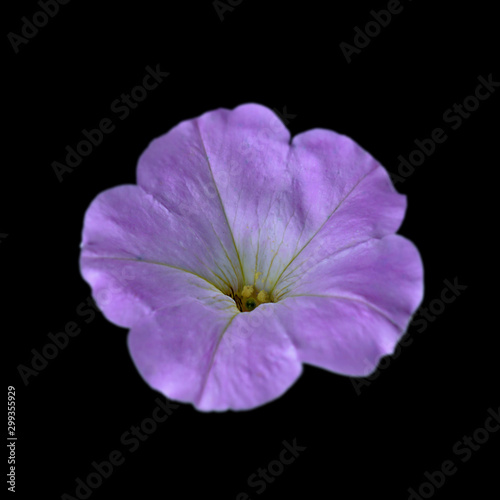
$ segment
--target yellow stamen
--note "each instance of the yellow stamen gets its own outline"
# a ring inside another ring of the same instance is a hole
[[[262,303],[270,302],[269,301],[269,297],[267,292],[263,290],[262,290],[258,293],[257,298],[257,300]]]
[[[253,286],[249,285],[245,285],[242,290],[241,295],[243,298],[247,298],[251,296],[253,294],[254,290]]]

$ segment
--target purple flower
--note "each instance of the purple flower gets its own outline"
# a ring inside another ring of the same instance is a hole
[[[419,253],[412,243],[396,233],[406,210],[406,197],[396,192],[385,169],[348,137],[320,128],[297,135],[291,142],[289,132],[274,113],[261,105],[245,104],[233,110],[219,109],[181,123],[151,143],[138,161],[136,185],[122,185],[98,194],[85,215],[81,257],[81,273],[91,286],[96,303],[111,322],[130,329],[127,345],[138,370],[150,386],[173,400],[193,403],[201,411],[243,410],[262,405],[282,395],[300,376],[303,362],[348,376],[366,376],[374,370],[382,356],[392,353],[423,296],[423,270]]]

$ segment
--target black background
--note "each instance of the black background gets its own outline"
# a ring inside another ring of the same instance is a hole
[[[127,494],[142,498],[234,498],[244,490],[253,498],[408,498],[407,488],[415,488],[446,459],[453,459],[459,471],[434,493],[436,498],[489,498],[494,490],[495,450],[498,463],[498,438],[494,434],[465,464],[451,451],[456,442],[485,424],[488,408],[498,409],[498,381],[493,372],[498,323],[490,324],[487,283],[494,282],[488,254],[491,233],[485,233],[486,189],[495,180],[498,90],[454,131],[443,120],[444,111],[474,93],[479,75],[500,79],[494,56],[494,15],[486,2],[461,3],[401,2],[405,9],[348,64],[339,47],[341,41],[352,43],[355,26],[363,27],[371,18],[369,10],[386,8],[384,0],[341,5],[315,2],[273,2],[244,0],[220,20],[212,2],[70,2],[15,54],[6,36],[5,149],[10,154],[2,169],[2,216],[0,254],[5,297],[3,317],[13,325],[6,328],[8,384],[16,387],[17,412],[16,487],[18,498],[60,498],[65,493],[75,496],[76,478],[87,478],[93,461],[105,461],[113,450],[121,450],[126,460],[89,498],[120,498]],[[158,395],[138,375],[126,348],[127,331],[112,325],[99,313],[88,324],[75,310],[91,293],[79,273],[78,260],[83,215],[91,200],[103,189],[135,181],[136,161],[149,142],[181,121],[219,107],[232,108],[244,102],[257,102],[297,116],[288,122],[292,135],[319,126],[351,136],[392,172],[397,172],[397,157],[415,150],[414,139],[428,138],[435,127],[445,128],[449,138],[396,189],[408,195],[408,212],[400,233],[416,243],[425,265],[425,305],[441,296],[445,279],[467,285],[467,289],[422,331],[410,326],[409,337],[414,341],[356,392],[352,379],[307,366],[297,383],[279,400],[247,412],[203,413],[184,403],[132,454],[120,441],[122,434],[151,415]],[[105,117],[112,118],[117,128],[59,183],[50,163],[64,160],[66,144],[74,146],[82,139],[81,130],[93,128]],[[17,368],[31,365],[32,349],[42,350],[49,332],[60,332],[68,321],[77,321],[83,331],[25,386]],[[171,73],[123,122],[110,111],[110,103],[142,82],[147,64]],[[307,448],[260,496],[247,483],[248,476],[278,457],[285,439]],[[34,1],[10,2],[5,31],[20,34],[23,16],[30,18],[40,9]]]

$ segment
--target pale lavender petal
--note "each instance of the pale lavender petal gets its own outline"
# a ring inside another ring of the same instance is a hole
[[[82,256],[81,263],[83,276],[91,286],[96,303],[108,319],[121,326],[130,327],[142,321],[156,311],[169,306],[174,307],[181,303],[202,300],[204,305],[203,310],[224,308],[234,312],[237,311],[233,300],[220,292],[217,288],[200,276],[187,271],[150,261],[94,256]]]
[[[365,376],[374,370],[382,356],[392,353],[397,343],[406,329],[413,313],[421,302],[423,293],[423,270],[419,253],[411,242],[397,235],[391,235],[380,240],[374,239],[356,246],[321,262],[297,279],[287,292],[280,297],[276,313],[292,339],[302,361],[339,373],[356,376]]]
[[[304,205],[311,207],[310,228],[302,232],[299,238],[293,256],[278,276],[279,284],[275,284],[273,290],[278,297],[298,270],[301,274],[310,267],[336,253],[373,238],[379,238],[397,231],[403,219],[406,208],[406,197],[396,192],[387,172],[380,164],[348,137],[325,130],[312,130],[294,138],[295,152],[292,156],[296,178],[302,178]]]
[[[197,218],[187,219],[172,209],[168,209],[151,195],[145,192],[139,186],[128,185],[117,187],[103,192],[96,197],[86,212],[82,239],[81,270],[84,277],[92,284],[87,277],[86,257],[122,258],[156,263],[186,270],[199,275],[225,291],[229,286],[238,287],[238,281],[234,261],[237,267],[238,260],[234,253],[230,253],[232,243],[227,245],[229,249],[229,254],[218,237],[222,235],[229,236],[228,229],[220,229],[218,235],[208,219]],[[221,208],[217,205],[212,208],[216,212]]]
[[[198,409],[206,411],[243,410],[262,405],[282,395],[295,381],[302,371],[302,366],[292,343],[278,322],[271,327],[254,330],[253,326],[260,315],[265,315],[265,308],[273,305],[262,306],[250,314],[201,308],[198,303],[186,301],[174,308],[167,307],[158,311],[151,317],[131,329],[128,340],[130,352],[139,371],[148,384],[172,399],[193,403]]]

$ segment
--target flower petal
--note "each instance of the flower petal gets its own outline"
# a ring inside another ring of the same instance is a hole
[[[205,310],[216,308],[238,312],[234,302],[230,297],[223,294],[214,286],[203,278],[187,271],[150,261],[94,256],[82,257],[82,271],[86,280],[91,284],[94,299],[101,310],[109,320],[121,326],[130,327],[144,320],[156,311],[170,305],[174,306],[184,301],[202,300],[207,306]]]
[[[161,264],[186,270],[203,278],[222,289],[238,286],[237,269],[234,268],[233,261],[237,262],[235,255],[229,255],[214,229],[206,220],[193,218],[187,219],[157,201],[152,195],[148,194],[138,186],[128,185],[117,187],[103,192],[96,197],[86,212],[82,239],[81,268],[82,274],[90,284],[87,257],[100,257],[136,260]],[[220,229],[219,234],[228,237],[229,233],[226,226],[226,234]]]
[[[293,257],[280,274],[278,282],[274,288],[275,294],[279,296],[297,272],[303,273],[312,265],[341,251],[373,238],[381,238],[397,231],[403,219],[406,208],[406,197],[396,192],[386,170],[372,157],[348,137],[337,134],[331,131],[315,129],[294,137],[295,154],[292,154],[290,163],[294,165],[295,177],[302,180],[303,188],[301,202],[306,206],[314,207],[310,213],[306,228],[300,235]]]
[[[193,302],[184,302],[177,308],[166,307],[158,311],[147,321],[132,328],[129,335],[129,349],[139,371],[149,385],[174,400],[193,403],[197,408],[204,411],[245,410],[264,404],[280,396],[295,382],[303,369],[294,346],[278,321],[271,327],[254,330],[248,320],[254,320],[265,313],[265,305],[251,313],[228,314],[221,310],[206,311]]]
[[[226,248],[237,252],[237,262],[242,272],[244,284],[253,283],[256,263],[256,250],[261,229],[263,247],[259,255],[266,260],[273,240],[277,243],[284,233],[285,216],[276,212],[279,208],[277,198],[282,182],[290,182],[289,176],[283,176],[288,149],[289,133],[273,112],[262,106],[256,105],[243,105],[232,111],[221,109],[207,113],[198,118],[180,123],[166,134],[152,141],[139,160],[137,171],[138,184],[168,207],[180,207],[188,218],[195,207],[196,216],[211,217],[221,211],[227,227],[232,233],[233,245],[226,244]],[[288,202],[286,208],[287,214],[292,207]],[[268,217],[268,225],[262,222]]]
[[[356,246],[321,262],[298,279],[289,292],[285,293],[277,305],[282,307],[276,312],[298,351],[302,361],[336,372],[353,376],[366,376],[375,369],[381,357],[391,353],[407,327],[412,315],[422,300],[423,292],[422,263],[418,252],[412,243],[397,235],[391,235],[379,240],[374,239]]]

